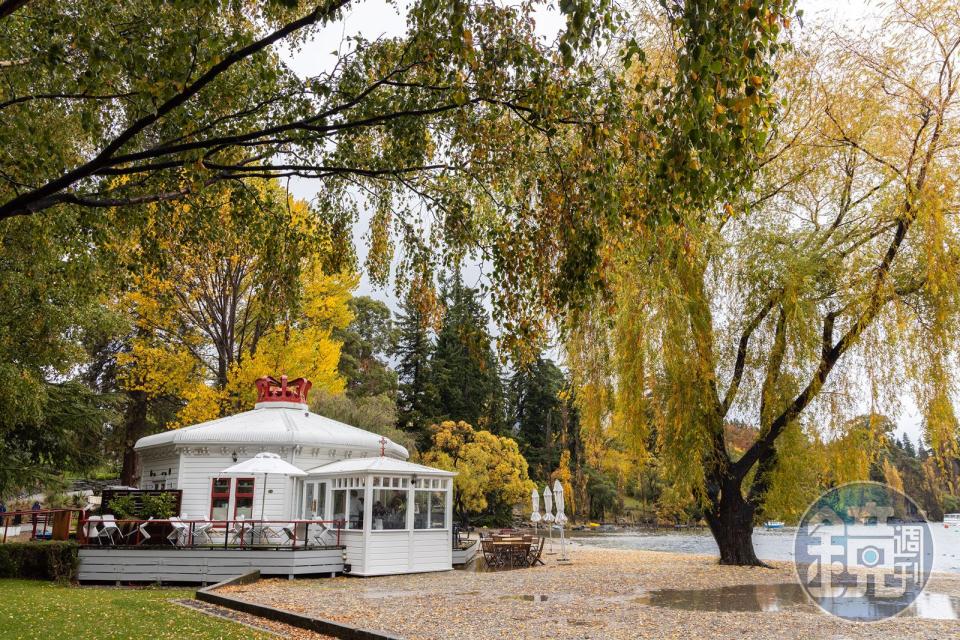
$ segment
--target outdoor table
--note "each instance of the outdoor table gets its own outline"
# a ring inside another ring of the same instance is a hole
[[[496,540],[492,543],[501,565],[508,565],[512,567],[526,566],[532,542]]]

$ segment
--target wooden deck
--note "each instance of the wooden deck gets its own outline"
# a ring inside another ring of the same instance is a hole
[[[259,570],[262,575],[282,576],[329,575],[343,572],[343,546],[306,549],[246,549],[194,548],[182,549],[155,547],[110,548],[84,547],[79,550],[80,563],[78,580],[82,582],[135,582],[158,583],[171,582],[204,584],[213,583],[254,570]]]

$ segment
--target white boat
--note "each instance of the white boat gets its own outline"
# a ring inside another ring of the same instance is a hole
[[[770,529],[780,529],[784,527],[784,522],[780,521],[771,521],[764,522],[764,527],[769,530]]]
[[[950,514],[945,514],[943,522],[944,528],[949,529],[953,529],[960,532],[960,513],[952,513]]]

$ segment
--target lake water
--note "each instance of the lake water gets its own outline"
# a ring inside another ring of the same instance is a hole
[[[618,549],[634,549],[694,554],[719,555],[718,548],[708,530],[701,532],[682,531],[674,532],[639,532],[635,531],[611,533],[573,532],[572,537],[576,542],[584,545]],[[934,572],[960,572],[960,529],[955,528],[945,529],[941,523],[930,523],[934,546]],[[777,530],[755,529],[753,537],[756,553],[761,560],[792,560],[795,528],[787,527]]]

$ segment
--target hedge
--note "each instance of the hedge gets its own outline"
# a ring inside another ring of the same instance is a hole
[[[58,581],[72,581],[76,579],[79,565],[78,546],[75,542],[52,541],[50,542],[29,542],[0,544],[0,578],[23,578]]]

